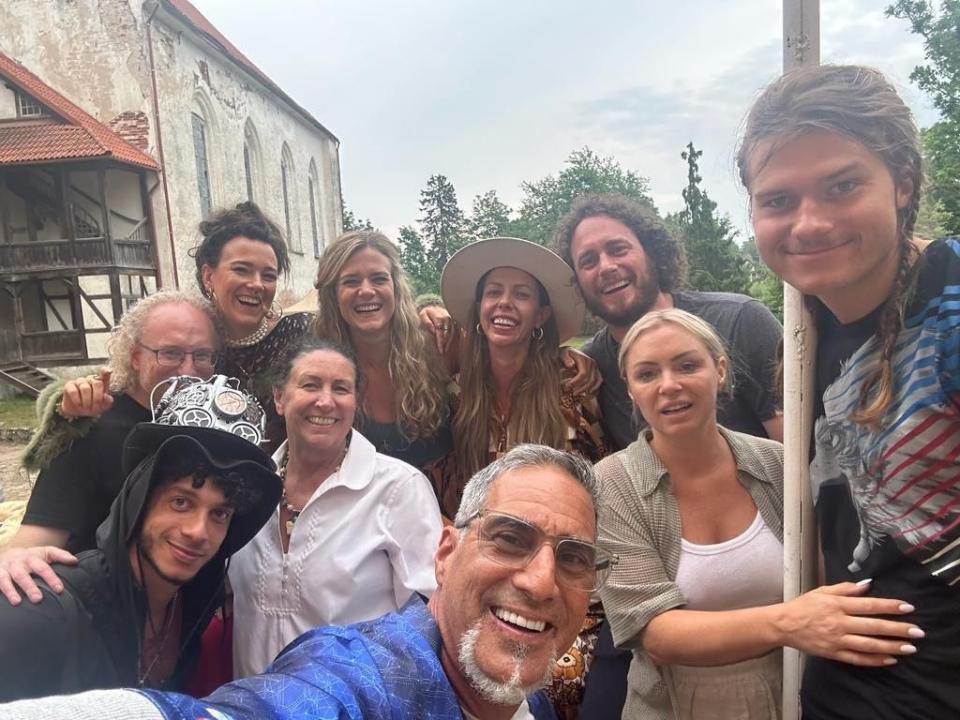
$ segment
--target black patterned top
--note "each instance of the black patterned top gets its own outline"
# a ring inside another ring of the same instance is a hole
[[[248,347],[236,348],[224,347],[215,372],[240,379],[242,388],[255,396],[261,404],[266,414],[266,439],[264,448],[271,452],[286,438],[282,420],[277,413],[273,400],[271,383],[267,373],[275,360],[288,348],[313,331],[314,314],[307,312],[301,312],[282,317],[268,335],[259,342]]]

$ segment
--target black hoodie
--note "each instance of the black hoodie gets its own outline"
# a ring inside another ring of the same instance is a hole
[[[278,504],[281,486],[268,457],[228,461],[217,461],[193,436],[193,429],[185,428],[183,433],[167,438],[130,473],[108,516],[97,532],[97,549],[79,553],[77,566],[54,565],[66,588],[62,594],[55,594],[42,582],[43,600],[37,605],[26,600],[15,608],[0,598],[0,701],[103,688],[137,686],[141,643],[146,611],[146,597],[135,578],[129,562],[128,547],[140,529],[152,487],[159,481],[158,464],[188,444],[198,447],[218,466],[238,470],[259,488],[261,496],[251,511],[235,514],[218,553],[179,591],[182,604],[180,648],[176,669],[166,687],[177,690],[198,655],[200,639],[216,608],[223,602],[227,559],[254,536]],[[232,435],[230,442],[250,444]]]

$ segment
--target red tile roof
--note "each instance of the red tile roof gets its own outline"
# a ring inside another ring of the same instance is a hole
[[[110,158],[123,163],[155,170],[159,169],[157,162],[149,155],[125,141],[115,132],[52,88],[14,59],[0,52],[0,76],[43,105],[56,116],[35,120],[27,120],[13,124],[0,123],[0,165],[21,164],[83,158]]]
[[[304,108],[297,103],[288,95],[223,35],[188,0],[163,0],[163,5],[176,16],[207,39],[230,59],[252,75],[266,87],[284,100],[307,121],[337,141],[336,137]]]

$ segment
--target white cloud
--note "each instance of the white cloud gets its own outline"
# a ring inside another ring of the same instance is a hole
[[[520,183],[557,172],[571,150],[587,145],[650,178],[653,197],[664,212],[679,208],[687,171],[679,154],[689,140],[705,152],[701,167],[706,189],[739,226],[746,226],[745,198],[738,189],[732,162],[736,133],[749,104],[760,88],[779,74],[781,19],[779,4],[766,0],[661,2],[657,0],[596,0],[588,6],[577,0],[488,0],[476,2],[286,0],[281,3],[237,3],[232,0],[193,0],[204,14],[282,87],[340,136],[344,193],[350,208],[391,232],[417,218],[420,191],[431,174],[444,173],[453,181],[465,210],[474,195],[493,188],[511,205],[520,201]],[[902,21],[884,17],[877,0],[851,0],[824,3],[822,23],[823,58],[873,64],[890,74],[924,123],[934,118],[928,104],[909,83],[909,72],[922,58],[922,49]]]

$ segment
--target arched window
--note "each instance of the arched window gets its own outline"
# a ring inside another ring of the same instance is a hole
[[[210,215],[215,204],[214,191],[214,150],[216,131],[213,110],[208,98],[202,92],[198,91],[194,94],[190,118],[197,177],[197,187],[201,217],[205,218]]]
[[[212,198],[208,158],[207,127],[205,120],[200,114],[195,112],[191,114],[193,142],[195,155],[198,189],[201,216],[205,218],[211,214],[212,208]]]
[[[247,119],[244,129],[243,159],[246,188],[246,196],[249,201],[255,201],[262,196],[260,181],[262,177],[262,156],[258,134],[251,120]]]
[[[320,257],[323,244],[320,234],[320,222],[318,216],[319,207],[318,196],[320,186],[315,161],[311,158],[308,174],[308,191],[310,222],[314,252],[316,258]]]
[[[289,247],[296,252],[302,252],[299,234],[295,226],[294,185],[295,171],[292,156],[288,147],[285,142],[282,147],[281,158],[281,175],[282,195],[284,212],[285,230]]]

